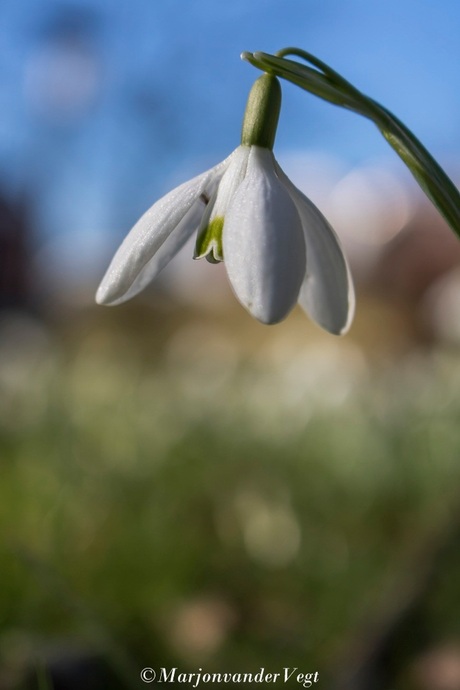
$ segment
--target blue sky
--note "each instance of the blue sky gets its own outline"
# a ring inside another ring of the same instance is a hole
[[[141,212],[172,185],[225,157],[238,143],[244,102],[257,70],[238,59],[242,50],[272,51],[294,44],[316,54],[365,92],[384,104],[409,126],[452,175],[460,156],[460,3],[456,0],[314,0],[193,0],[68,1],[64,0],[1,0],[0,11],[0,183],[7,194],[31,197],[39,237],[99,235],[115,245]],[[321,152],[334,156],[350,167],[393,154],[372,124],[286,84],[276,149],[280,162],[286,152],[301,150]],[[57,77],[50,78],[47,70],[66,56],[62,36],[77,38],[79,63],[63,60]],[[53,84],[64,82],[63,92],[53,101]]]

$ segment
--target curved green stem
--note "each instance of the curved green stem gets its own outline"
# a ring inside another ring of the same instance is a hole
[[[294,47],[288,47],[272,55],[261,52],[243,53],[241,57],[257,68],[290,81],[305,90],[329,102],[357,113],[371,120],[407,166],[423,190],[444,217],[456,234],[460,237],[460,193],[452,181],[427,150],[408,128],[388,110],[377,102],[363,94],[333,69],[310,53]],[[289,55],[299,57],[311,66],[306,66],[285,57]]]

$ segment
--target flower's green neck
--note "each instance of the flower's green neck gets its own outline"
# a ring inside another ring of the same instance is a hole
[[[273,150],[281,104],[281,87],[277,78],[268,74],[264,74],[256,80],[250,91],[247,103],[242,127],[241,144],[247,146],[259,146]]]

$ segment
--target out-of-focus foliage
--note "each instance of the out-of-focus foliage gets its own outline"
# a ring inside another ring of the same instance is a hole
[[[1,462],[0,505],[1,581],[0,596],[2,688],[17,688],[24,669],[70,648],[102,656],[125,687],[139,687],[138,674],[143,666],[236,671],[279,670],[288,665],[321,672],[321,686],[329,688],[362,624],[379,622],[380,612],[419,588],[420,564],[429,562],[454,520],[460,485],[460,358],[455,351],[410,352],[398,362],[372,369],[364,352],[352,339],[293,338],[289,328],[269,331],[271,337],[245,349],[230,321],[217,324],[185,318],[179,327],[153,316],[143,321],[144,336],[109,321],[78,323],[79,338],[58,337],[23,317],[2,322],[0,444]],[[431,644],[459,637],[459,557],[448,556],[443,562],[438,584],[429,591],[419,613],[423,620],[412,649],[401,648],[397,662],[408,686],[413,658]]]

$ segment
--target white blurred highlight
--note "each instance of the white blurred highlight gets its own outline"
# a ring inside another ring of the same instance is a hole
[[[422,307],[425,319],[438,338],[454,345],[460,345],[460,266],[444,275],[434,283],[425,296]]]
[[[300,548],[301,540],[301,533],[298,521],[291,509],[285,502],[276,502],[267,500],[261,496],[247,492],[243,492],[236,497],[236,511],[242,528],[244,541],[247,552],[254,560],[268,567],[276,568],[288,565],[296,556]]]
[[[85,113],[88,107],[93,103],[100,85],[100,69],[96,59],[83,44],[61,41],[44,46],[30,58],[26,71],[24,83],[24,90],[26,99],[34,109],[51,120],[59,122],[77,118]]]
[[[374,166],[368,166],[353,170],[343,177],[333,189],[330,198],[330,219],[341,235],[363,244],[378,246],[388,242],[408,223],[413,213],[412,205],[408,194],[400,178],[388,169]]]

